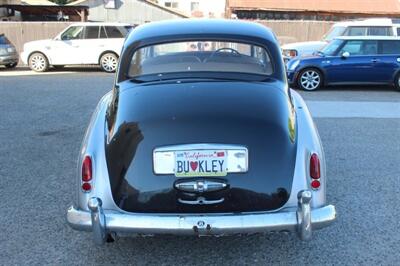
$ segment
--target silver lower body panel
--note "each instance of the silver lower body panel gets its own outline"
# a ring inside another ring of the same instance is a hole
[[[182,214],[169,215],[167,214],[148,214],[126,213],[104,210],[102,208],[101,198],[91,198],[88,203],[90,211],[86,211],[80,210],[71,205],[67,212],[67,219],[68,223],[73,229],[85,231],[92,231],[96,243],[100,244],[105,242],[107,233],[157,234],[192,235],[225,235],[264,232],[277,231],[288,231],[297,232],[301,240],[309,240],[311,237],[312,230],[319,229],[327,226],[333,222],[336,218],[336,208],[332,205],[328,205],[320,208],[310,209],[311,192],[306,190],[298,192],[298,205],[297,210],[289,211],[282,210],[275,212],[269,212],[245,214]]]

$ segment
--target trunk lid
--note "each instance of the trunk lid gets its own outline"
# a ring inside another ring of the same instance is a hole
[[[296,157],[296,141],[294,135],[293,117],[287,95],[283,89],[283,83],[274,81],[261,83],[239,82],[188,82],[153,85],[141,85],[121,90],[118,100],[118,108],[115,123],[108,134],[110,139],[106,144],[106,154],[112,192],[116,204],[122,209],[129,212],[174,213],[199,213],[265,211],[275,210],[283,206],[290,196]],[[218,152],[226,151],[226,147],[240,147],[247,150],[248,168],[246,172],[230,172],[222,176],[176,176],[172,173],[157,174],[154,167],[154,153],[157,149],[170,146],[177,147],[188,147],[207,144],[208,149]],[[198,190],[199,186],[219,186],[219,189]],[[196,191],[182,189],[185,185],[198,187]]]

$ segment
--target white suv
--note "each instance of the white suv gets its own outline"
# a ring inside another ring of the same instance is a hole
[[[300,42],[287,44],[282,46],[282,50],[285,61],[297,56],[310,55],[319,50],[334,38],[341,36],[396,36],[400,35],[400,19],[376,18],[370,19],[358,20],[335,23],[321,41]]]
[[[33,70],[39,72],[44,72],[51,66],[57,68],[61,68],[65,65],[91,65],[98,64],[105,72],[115,72],[117,65],[119,56],[126,36],[132,27],[128,24],[116,23],[78,23],[70,25],[53,39],[34,41],[26,43],[21,54],[21,60]]]

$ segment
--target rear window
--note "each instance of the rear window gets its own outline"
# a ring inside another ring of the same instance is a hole
[[[266,75],[271,75],[273,71],[271,60],[268,51],[262,47],[254,45],[236,42],[220,41],[199,41],[178,42],[153,45],[138,49],[133,55],[128,75],[131,77],[138,77],[146,75],[155,75],[159,77],[165,74],[186,74],[190,73],[190,77],[207,77],[207,73],[216,73],[227,72],[251,74]]]
[[[124,26],[105,26],[104,29],[105,27],[106,34],[108,38],[125,38],[129,32],[131,28],[132,27]]]
[[[0,35],[0,45],[10,44],[9,40],[3,35]]]
[[[390,40],[391,41],[387,40],[389,41],[380,41],[381,45],[381,49],[380,53],[383,54],[400,54],[400,41]]]

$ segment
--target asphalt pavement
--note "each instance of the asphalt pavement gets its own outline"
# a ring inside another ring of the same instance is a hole
[[[75,198],[76,163],[80,145],[91,115],[99,99],[112,87],[113,75],[95,71],[78,71],[45,75],[8,75],[1,69],[0,74],[0,265],[22,264],[27,265],[47,264],[58,265],[95,264],[168,265],[241,265],[245,264],[322,265],[400,265],[400,119],[397,108],[400,104],[400,93],[390,88],[331,88],[314,92],[300,92],[309,104],[324,145],[327,163],[328,184],[327,201],[337,206],[338,220],[332,226],[314,233],[312,242],[300,242],[295,235],[273,234],[242,236],[197,238],[193,237],[160,236],[145,238],[126,238],[100,247],[93,245],[91,233],[76,232],[67,226],[65,219],[66,210]],[[331,102],[343,104],[335,109]],[[360,103],[365,109],[360,113]]]

